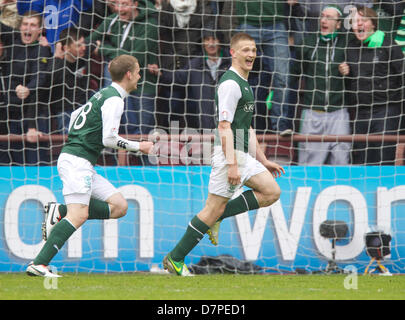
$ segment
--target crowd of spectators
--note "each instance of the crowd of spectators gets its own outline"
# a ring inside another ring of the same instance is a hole
[[[200,131],[216,128],[215,87],[220,77],[231,64],[228,45],[230,37],[237,32],[247,32],[257,41],[258,55],[250,80],[257,102],[253,125],[259,133],[272,133],[288,136],[294,133],[339,135],[358,134],[401,134],[404,126],[404,59],[405,35],[404,2],[396,0],[318,0],[261,0],[254,1],[199,0],[0,0],[0,134],[26,135],[26,139],[0,140],[0,164],[33,165],[50,164],[49,143],[37,140],[45,134],[66,134],[71,112],[81,105],[97,90],[112,83],[107,64],[116,56],[124,53],[137,57],[141,67],[141,83],[127,98],[121,131],[128,134],[146,134],[156,128],[168,130],[173,126],[183,129],[191,128]],[[395,144],[386,142],[320,143],[307,141],[299,144],[298,163],[302,165],[343,164],[393,164],[395,157]]]

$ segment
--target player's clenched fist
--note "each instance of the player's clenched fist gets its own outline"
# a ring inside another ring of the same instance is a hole
[[[150,154],[151,153],[153,149],[154,143],[150,141],[143,141],[139,143],[139,149],[142,153],[146,154]]]

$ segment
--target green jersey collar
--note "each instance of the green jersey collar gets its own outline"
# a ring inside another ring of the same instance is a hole
[[[119,93],[122,98],[123,99],[124,99],[129,95],[128,92],[117,83],[116,82],[112,82],[111,86],[113,86]]]

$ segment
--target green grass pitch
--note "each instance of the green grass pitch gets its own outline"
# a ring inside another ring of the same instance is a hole
[[[106,299],[111,300],[370,300],[405,300],[405,276],[395,275],[390,277],[363,275],[358,275],[348,279],[348,275],[254,275],[201,275],[185,278],[169,275],[142,273],[100,274],[64,274],[57,281],[38,277],[30,277],[22,273],[0,273],[0,300],[102,300]]]

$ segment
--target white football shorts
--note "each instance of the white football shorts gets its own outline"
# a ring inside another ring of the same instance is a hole
[[[228,181],[228,166],[221,146],[215,146],[214,149],[211,161],[211,171],[208,189],[209,193],[228,198],[230,198],[253,176],[267,170],[263,165],[249,154],[235,149],[239,171],[241,175],[241,183],[238,185],[231,185]]]
[[[86,159],[66,153],[61,153],[58,159],[57,166],[58,172],[63,184],[63,188],[62,192],[64,196],[66,204],[77,203],[88,205],[91,197],[104,201],[114,194],[119,192],[109,181],[95,171],[93,165]]]

